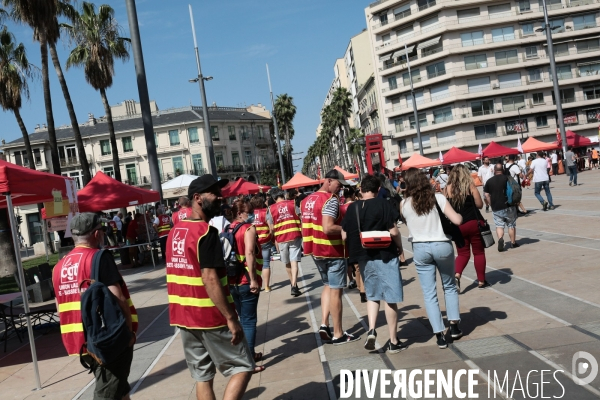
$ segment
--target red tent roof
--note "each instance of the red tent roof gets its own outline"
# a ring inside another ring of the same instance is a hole
[[[348,172],[344,170],[340,167],[338,166],[336,166],[333,168],[341,172],[346,180],[359,178],[359,174],[353,173]]]
[[[229,183],[221,190],[223,197],[232,197],[237,196],[241,194],[253,194],[257,193],[261,190],[260,186],[254,183],[249,182],[242,178],[240,178],[237,180]]]
[[[160,201],[160,196],[158,192],[124,184],[99,171],[87,185],[77,193],[78,198],[79,208],[80,212],[94,212]]]
[[[453,147],[443,155],[443,164],[451,164],[475,160],[479,158],[479,154],[473,153]]]
[[[569,130],[566,132],[567,142],[568,146],[579,147],[590,146],[593,142],[588,138],[575,133],[575,132]]]
[[[483,156],[492,158],[504,156],[513,154],[515,155],[520,154],[519,150],[506,147],[496,143],[492,140],[483,150]]]
[[[403,162],[402,166],[402,170],[406,170],[410,168],[422,168],[441,165],[440,159],[432,159],[422,156],[418,153],[414,153],[410,158]]]
[[[522,144],[522,148],[525,153],[530,153],[539,151],[543,151],[557,149],[559,148],[555,142],[550,143],[546,142],[543,142],[532,137],[530,137]]]
[[[281,187],[285,190],[293,188],[303,187],[315,185],[319,185],[321,181],[317,180],[313,180],[299,172],[297,172],[286,184]]]
[[[12,201],[14,206],[19,206],[51,201],[53,200],[52,190],[61,190],[63,199],[67,199],[67,193],[66,180],[72,181],[72,179],[57,175],[34,170],[16,165],[6,161],[0,160],[0,193],[11,193]],[[6,207],[6,200],[4,196],[0,196],[0,207]]]

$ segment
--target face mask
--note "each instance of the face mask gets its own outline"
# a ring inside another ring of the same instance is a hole
[[[247,223],[253,223],[255,219],[255,215],[253,214],[249,214],[248,218],[244,221]]]

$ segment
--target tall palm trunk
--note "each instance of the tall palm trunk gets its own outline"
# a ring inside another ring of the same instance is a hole
[[[101,96],[106,115],[109,132],[109,137],[111,145],[112,158],[113,164],[114,177],[117,181],[121,182],[120,166],[117,145],[113,122],[112,117],[112,113],[107,98],[106,94],[105,89],[101,88],[100,91]]]
[[[41,59],[42,69],[42,77],[44,101],[46,112],[47,128],[48,132],[52,166],[53,173],[57,175],[61,175],[61,168],[58,150],[55,128],[52,107],[52,103],[50,91],[50,86],[48,72],[48,45],[45,36],[41,35],[40,40]]]
[[[28,133],[21,117],[19,109],[15,108],[13,112],[16,118],[22,134],[24,141],[29,162],[29,168],[35,170],[36,168],[32,150]]]
[[[74,135],[79,156],[79,160],[83,173],[83,184],[84,186],[92,179],[90,169],[78,124],[69,92],[58,57],[55,44],[49,43],[51,57],[66,103]]]
[[[16,270],[15,246],[13,242],[7,209],[2,209],[0,212],[0,277],[8,276],[14,274]]]
[[[286,133],[285,134],[285,143],[288,166],[290,176],[293,175],[293,164],[291,154],[291,147],[289,129],[287,125],[285,128]]]

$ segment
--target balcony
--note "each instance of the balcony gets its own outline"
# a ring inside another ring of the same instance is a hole
[[[60,158],[60,166],[63,167],[76,166],[80,164],[80,163],[77,157],[72,157],[68,158]]]

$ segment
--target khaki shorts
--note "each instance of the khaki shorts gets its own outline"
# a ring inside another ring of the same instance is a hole
[[[254,371],[255,363],[245,338],[235,346],[231,344],[232,335],[227,327],[213,329],[190,329],[180,328],[182,340],[186,361],[192,377],[198,382],[205,382],[213,379],[217,369],[226,377],[230,376],[243,372],[250,372]]]
[[[289,242],[278,243],[279,250],[281,259],[280,260],[283,264],[288,264],[292,261],[299,262],[301,261],[301,253],[303,240],[302,237],[299,237]]]

